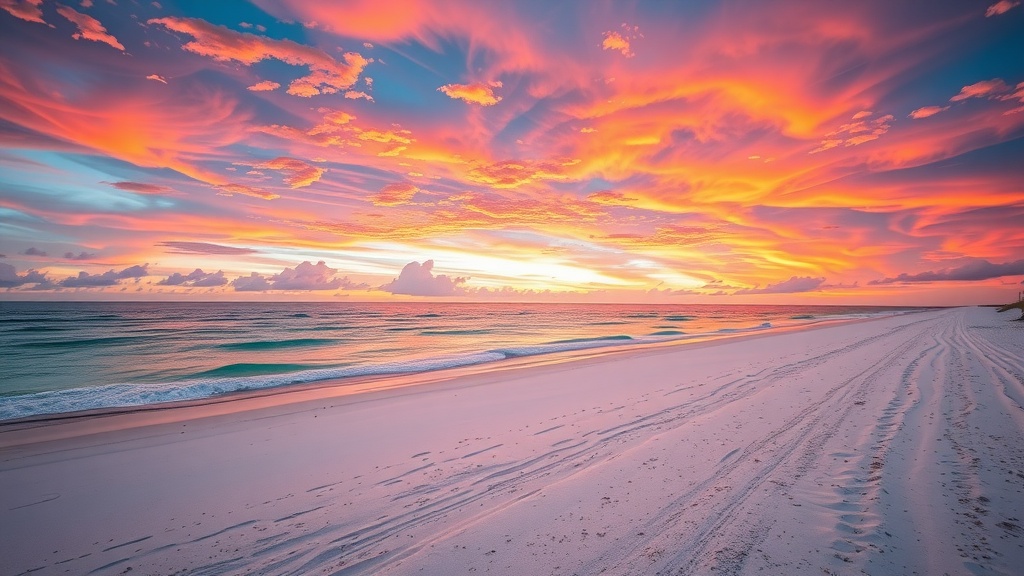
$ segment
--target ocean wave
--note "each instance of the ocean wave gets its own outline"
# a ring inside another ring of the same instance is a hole
[[[216,345],[216,347],[229,350],[250,351],[272,350],[274,349],[319,346],[323,346],[343,342],[344,340],[325,338],[300,338],[296,339],[265,341],[253,341],[225,343]]]
[[[31,341],[14,344],[15,347],[24,348],[73,348],[97,346],[104,346],[136,343],[145,339],[140,337],[129,337],[120,336],[116,337],[106,337],[88,338],[68,340],[41,340]]]
[[[480,335],[493,333],[493,330],[489,329],[467,329],[463,330],[424,330],[419,333],[422,335]]]
[[[209,378],[163,383],[128,383],[42,392],[11,397],[0,397],[0,420],[4,420],[39,415],[108,408],[131,407],[170,402],[208,398],[235,392],[258,390],[283,386],[363,376],[392,375],[425,372],[478,364],[504,359],[504,355],[497,352],[480,353],[391,362],[372,365],[324,368],[258,376]]]

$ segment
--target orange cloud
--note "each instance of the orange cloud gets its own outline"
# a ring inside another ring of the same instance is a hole
[[[152,19],[147,23],[164,26],[169,30],[191,36],[193,40],[181,46],[185,50],[223,62],[233,61],[248,65],[269,59],[275,59],[292,65],[309,67],[309,74],[292,81],[287,91],[291,95],[306,97],[322,94],[330,94],[346,90],[353,86],[369,61],[358,53],[348,52],[343,55],[344,62],[340,62],[321,50],[289,40],[279,40],[231,30],[223,26],[216,26],[198,18],[184,18],[169,17]]]
[[[156,74],[151,74],[145,77],[147,78],[145,79],[152,80],[163,83],[163,84],[167,84],[167,82],[165,78]]]
[[[293,189],[308,186],[320,180],[325,170],[294,158],[284,157],[279,157],[272,160],[256,165],[257,168],[264,169],[271,169],[281,171],[286,174],[284,181]]]
[[[65,5],[59,5],[57,9],[58,14],[62,16],[77,26],[78,32],[72,35],[74,39],[84,39],[104,43],[118,50],[123,51],[125,50],[124,46],[113,36],[107,32],[106,28],[96,19],[88,15],[79,12]]]
[[[888,132],[894,119],[893,115],[886,115],[870,120],[866,120],[871,113],[859,112],[853,116],[854,121],[842,125],[837,129],[828,133],[818,147],[810,151],[811,155],[843,145],[848,146],[855,146],[878,139],[882,135]]]
[[[237,194],[260,198],[266,200],[272,200],[281,197],[274,193],[250,186],[234,183],[225,183],[227,184],[217,185],[215,187],[219,195],[230,196]]]
[[[618,32],[614,31],[609,31],[605,33],[602,45],[603,50],[611,50],[618,51],[624,56],[628,58],[635,56],[631,49],[630,41]]]
[[[494,95],[494,88],[501,88],[503,83],[495,81],[488,84],[479,83],[471,84],[450,84],[442,86],[437,89],[453,99],[461,99],[468,103],[472,103],[484,106],[491,106],[501,101],[503,97]]]
[[[415,185],[405,182],[400,182],[385,185],[378,193],[371,197],[371,202],[376,205],[385,206],[394,206],[409,203],[419,190]]]
[[[553,162],[503,161],[495,163],[479,165],[469,170],[465,177],[470,181],[487,185],[497,188],[515,188],[533,182],[545,180],[559,180],[565,177],[565,165]]]
[[[996,78],[996,79],[985,81],[980,81],[962,88],[960,93],[950,98],[950,102],[957,102],[976,97],[986,97],[995,96],[1011,90],[1002,79]]]
[[[916,109],[909,114],[909,117],[913,119],[921,119],[930,117],[943,111],[948,110],[949,106],[942,107],[936,106],[927,106]]]
[[[26,21],[47,24],[44,20],[41,8],[42,0],[0,0],[0,8],[6,11],[13,16]]]
[[[268,80],[264,80],[257,83],[246,88],[251,91],[270,91],[275,90],[281,86],[279,83],[272,81]]]
[[[627,58],[631,58],[635,56],[631,46],[631,42],[644,37],[639,30],[639,26],[632,26],[625,23],[621,24],[622,33],[615,31],[608,31],[604,33],[604,38],[602,44],[602,49],[618,51]]]
[[[350,90],[345,92],[344,97],[347,99],[365,99],[371,102],[375,99],[370,95],[362,91]]]
[[[985,16],[990,17],[997,15],[1003,14],[1015,7],[1020,5],[1022,3],[1017,0],[1000,0],[987,8]]]

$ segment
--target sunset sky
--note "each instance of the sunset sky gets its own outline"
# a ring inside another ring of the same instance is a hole
[[[388,300],[417,299],[743,303],[971,304],[1013,300],[1024,285],[1024,8],[1018,0],[755,2],[480,2],[255,0],[251,2],[93,0],[0,0],[0,299]]]

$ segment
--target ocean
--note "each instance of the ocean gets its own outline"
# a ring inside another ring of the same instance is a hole
[[[852,306],[678,305],[450,303],[304,303],[0,302],[0,420],[77,411],[207,398],[233,392],[363,376],[412,373],[497,362],[511,358],[594,348],[632,346],[655,342],[678,342],[800,325],[903,313],[914,309]]]

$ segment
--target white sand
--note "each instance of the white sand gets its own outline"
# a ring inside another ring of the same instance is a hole
[[[1021,574],[1024,561],[1024,324],[985,307],[937,311],[717,343],[610,354],[572,362],[470,375],[413,387],[343,396],[280,394],[257,408],[243,401],[204,407],[94,419],[25,430],[0,429],[0,573],[5,574],[155,574],[184,573],[503,574]]]

